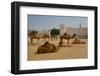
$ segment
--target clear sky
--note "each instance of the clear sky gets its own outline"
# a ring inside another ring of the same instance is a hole
[[[87,27],[88,23],[88,18],[87,17],[83,17],[71,16],[57,16],[43,15],[28,15],[28,28],[32,30],[36,30],[40,31],[45,30],[49,30],[53,28],[59,28],[60,23],[61,24],[64,24],[65,27],[71,27],[75,28],[79,27],[80,23],[82,27]]]

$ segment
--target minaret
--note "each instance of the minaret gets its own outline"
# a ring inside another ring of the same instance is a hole
[[[60,36],[64,34],[65,30],[65,28],[64,24],[60,24],[59,28],[60,30]]]
[[[78,34],[81,36],[82,31],[81,27],[82,28],[81,22],[79,26],[79,30]]]
[[[82,26],[80,22],[79,28],[82,28]]]

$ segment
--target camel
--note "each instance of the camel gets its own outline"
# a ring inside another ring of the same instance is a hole
[[[37,39],[39,41],[41,37],[41,35],[37,34],[33,34],[35,35],[30,35],[30,41],[32,45],[33,43],[33,39]]]
[[[43,40],[50,39],[50,36],[47,34],[43,34],[42,36]]]
[[[55,46],[53,43],[45,42],[43,45],[39,46],[37,50],[37,54],[49,53],[53,53],[58,51],[59,47]]]
[[[77,38],[76,37],[72,43],[73,44],[84,44],[86,43]]]
[[[74,38],[75,36],[76,38],[76,34],[73,34],[72,36],[66,33],[63,33],[65,34],[60,37],[60,41],[59,46],[62,46],[63,40],[63,39],[67,39],[67,46],[69,46],[68,43],[69,45],[69,40]]]
[[[33,34],[35,35],[30,35],[30,41],[32,45],[33,43],[33,39],[37,39],[39,41],[41,39],[46,40],[48,38],[49,40],[50,36],[46,34]]]

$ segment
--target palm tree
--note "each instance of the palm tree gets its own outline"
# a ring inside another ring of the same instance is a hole
[[[50,33],[51,37],[52,38],[57,39],[57,35],[59,35],[60,31],[61,30],[53,28]]]

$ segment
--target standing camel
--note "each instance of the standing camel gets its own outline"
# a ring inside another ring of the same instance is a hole
[[[39,43],[40,38],[41,39],[46,40],[46,39],[50,39],[50,36],[46,34],[31,34],[30,37],[30,41],[32,45],[33,43],[33,39],[37,39]]]
[[[59,46],[62,46],[63,40],[63,39],[67,39],[67,47],[69,43],[69,40],[74,38],[75,36],[76,38],[76,34],[73,34],[72,36],[66,33],[63,33],[65,34],[61,36],[60,39]]]
[[[33,34],[31,35],[30,36],[30,41],[32,45],[33,43],[33,39],[37,39],[39,43],[39,40],[44,37],[43,36],[42,34]]]
[[[47,34],[43,34],[42,36],[43,40],[50,39],[50,36]]]

